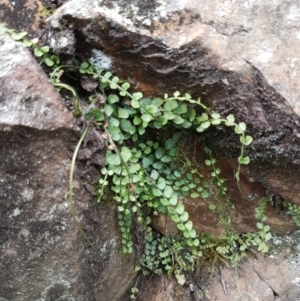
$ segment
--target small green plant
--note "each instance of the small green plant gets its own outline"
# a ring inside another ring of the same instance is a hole
[[[300,207],[295,204],[289,203],[291,202],[283,201],[283,206],[287,209],[287,213],[292,216],[292,218],[295,223],[299,228],[300,226]]]
[[[88,95],[87,102],[93,105],[84,115],[87,125],[74,153],[71,167],[69,192],[71,213],[78,228],[88,243],[95,249],[77,221],[73,201],[73,176],[77,152],[90,126],[100,131],[106,146],[104,165],[101,170],[101,177],[96,185],[97,199],[100,203],[106,188],[110,188],[117,206],[117,215],[124,254],[133,252],[135,243],[135,232],[142,233],[144,243],[142,252],[138,257],[141,270],[145,273],[150,271],[159,274],[165,272],[169,275],[175,275],[180,285],[185,283],[184,271],[193,271],[200,258],[204,256],[210,260],[212,269],[217,261],[227,264],[231,262],[235,263],[246,254],[247,250],[254,246],[261,252],[266,252],[268,248],[266,243],[271,237],[264,213],[267,200],[262,199],[256,211],[256,218],[260,220],[257,224],[258,232],[238,235],[230,230],[231,219],[227,211],[227,207],[234,208],[227,193],[225,183],[212,152],[208,147],[204,146],[204,151],[207,156],[203,163],[211,169],[209,179],[205,179],[200,164],[196,164],[184,151],[185,137],[192,133],[202,135],[205,146],[205,135],[201,134],[213,126],[229,127],[238,135],[241,147],[235,179],[239,182],[241,165],[250,163],[250,158],[245,153],[245,147],[252,143],[252,137],[246,134],[246,123],[236,121],[232,114],[224,117],[205,106],[200,99],[194,100],[188,92],[182,95],[177,92],[170,96],[166,94],[162,97],[145,97],[139,92],[130,93],[130,84],[107,72],[97,69],[87,62],[72,66],[62,65],[59,58],[50,54],[49,46],[38,46],[38,39],[26,39],[26,34],[8,30],[14,39],[21,41],[31,49],[40,62],[50,70],[50,81],[58,90],[67,89],[75,99],[74,117],[82,116],[83,112],[79,105],[79,94],[75,88],[61,81],[62,74],[71,70],[97,81],[97,94],[103,95],[104,100],[98,101],[96,95]],[[186,198],[197,198],[206,203],[209,209],[215,211],[219,217],[218,225],[225,229],[225,234],[215,239],[207,233],[198,234],[185,207]],[[167,215],[174,223],[178,230],[178,236],[164,236],[153,228],[153,218],[157,215]],[[130,299],[135,299],[138,289],[134,286]]]

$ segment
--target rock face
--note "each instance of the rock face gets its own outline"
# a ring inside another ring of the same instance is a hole
[[[300,162],[300,105],[298,100],[300,92],[297,80],[300,69],[298,54],[300,50],[299,28],[300,10],[298,0],[283,1],[224,1],[169,0],[148,2],[138,1],[130,2],[123,0],[109,1],[73,0],[65,4],[48,20],[53,32],[72,29],[76,38],[76,48],[88,57],[94,56],[92,61],[112,67],[121,77],[130,77],[138,89],[147,94],[161,94],[178,90],[191,93],[195,97],[201,97],[204,102],[223,114],[234,113],[239,121],[244,121],[248,126],[249,132],[254,138],[254,142],[248,151],[252,159],[251,167],[244,173],[247,177],[258,181],[273,192],[287,199],[299,204],[300,185],[297,174]],[[221,154],[229,157],[237,155],[237,143],[227,132],[221,132],[212,142]]]
[[[207,288],[206,296],[208,300],[217,300],[228,301],[237,300],[278,301],[290,301],[299,300],[300,296],[300,285],[299,230],[293,236],[287,236],[284,240],[275,238],[275,248],[271,255],[262,257],[260,254],[255,258],[246,261],[239,265],[238,276],[236,276],[235,269],[222,268],[216,274],[215,278]],[[238,285],[241,293],[238,292],[237,283]],[[287,244],[291,248],[286,248]],[[241,295],[245,298],[244,300]]]
[[[59,94],[55,90],[40,67],[31,56],[30,52],[19,43],[13,42],[0,26],[0,59],[1,63],[0,80],[0,201],[0,300],[16,301],[27,300],[49,301],[53,300],[68,301],[92,301],[119,300],[127,289],[132,285],[134,261],[130,256],[123,257],[119,251],[119,233],[115,223],[114,207],[109,204],[95,205],[91,183],[99,177],[98,172],[101,156],[97,162],[89,162],[83,155],[77,165],[74,184],[74,197],[77,217],[83,229],[99,253],[94,252],[78,231],[71,216],[68,200],[68,184],[71,158],[81,130],[74,125],[71,112],[66,111]],[[86,146],[87,151],[99,150],[102,146],[91,131]]]
[[[292,301],[299,300],[300,296],[300,258],[299,254],[300,244],[300,234],[298,230],[293,235],[287,236],[283,239],[279,238],[275,238],[273,251],[268,256],[264,256],[257,254],[241,263],[236,271],[234,267],[229,268],[225,267],[215,267],[215,271],[211,275],[203,274],[203,270],[197,271],[193,277],[187,277],[186,285],[181,286],[173,279],[162,276],[156,276],[148,279],[148,282],[142,284],[143,289],[137,297],[136,301],[156,301],[154,300],[167,301],[177,300],[184,301],[243,301],[247,300],[252,301]]]

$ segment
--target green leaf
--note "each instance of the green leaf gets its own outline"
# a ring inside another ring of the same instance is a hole
[[[131,85],[127,82],[123,83],[121,87],[125,90],[128,90],[130,86]]]
[[[188,221],[189,217],[189,215],[185,210],[180,217],[180,219],[183,223],[184,222]]]
[[[153,119],[151,115],[149,114],[143,114],[141,118],[142,118],[143,121],[148,122],[149,122]]]
[[[253,139],[251,136],[247,136],[243,137],[245,136],[240,136],[240,142],[245,145],[250,145],[252,143]]]
[[[176,115],[176,116],[173,120],[174,123],[177,124],[182,124],[185,120],[178,115]]]
[[[246,130],[246,124],[242,122],[243,123],[239,123],[239,127],[242,132],[245,132]]]
[[[169,201],[165,198],[161,198],[160,201],[163,206],[169,206]]]
[[[200,195],[198,193],[194,192],[191,194],[191,198],[198,198]]]
[[[171,197],[173,193],[173,189],[169,186],[166,186],[164,190],[164,193],[165,197],[170,198]]]
[[[159,98],[154,98],[151,102],[151,104],[157,107],[158,109],[164,101],[163,99]]]
[[[175,212],[181,215],[185,210],[184,205],[180,203],[179,203],[175,209]]]
[[[120,165],[121,163],[120,157],[116,154],[112,153],[111,151],[107,151],[106,156],[105,158],[107,163],[113,165]]]
[[[105,104],[104,109],[104,111],[108,117],[111,116],[114,111],[113,107],[111,105],[107,104]]]
[[[127,110],[122,108],[118,108],[118,117],[120,118],[127,119],[129,116],[129,114]]]
[[[202,113],[201,116],[196,118],[199,123],[201,123],[207,121],[208,121],[209,117],[206,113]]]
[[[142,121],[139,117],[135,116],[134,115],[133,123],[134,125],[138,125],[141,124]]]
[[[210,194],[207,190],[203,190],[201,193],[201,197],[204,198],[206,198],[210,196]]]
[[[158,174],[157,170],[153,169],[151,172],[150,176],[153,180],[157,180],[159,176],[159,172]]]
[[[111,126],[118,127],[120,123],[119,120],[113,117],[110,117],[108,120],[109,125]]]
[[[167,120],[171,120],[175,118],[177,116],[172,112],[165,111],[163,116],[165,116],[163,117]]]
[[[215,125],[219,125],[222,121],[219,119],[212,119],[211,122],[211,124]]]
[[[159,129],[162,128],[163,125],[160,121],[156,120],[155,119],[154,124],[155,128]]]
[[[149,155],[151,156],[143,157],[142,161],[144,169],[145,168],[147,168],[154,163],[155,159],[155,156],[153,155]]]
[[[32,45],[32,41],[27,39],[23,39],[23,44],[27,47],[31,47]]]
[[[197,247],[197,245],[198,247],[200,242],[199,239],[196,239],[194,240],[193,241],[193,245]]]
[[[27,32],[21,32],[19,33],[13,32],[12,31],[11,36],[14,40],[20,40],[27,35]]]
[[[34,46],[35,45],[37,44],[39,39],[37,38],[33,38],[32,40],[31,38],[31,42]]]
[[[183,114],[187,112],[188,110],[188,108],[186,104],[185,103],[181,103],[174,111],[174,113],[179,114]]]
[[[108,127],[108,131],[112,137],[113,140],[115,141],[119,141],[121,138],[121,133],[119,128],[118,127],[109,125]]]
[[[108,97],[108,102],[111,104],[115,103],[119,101],[119,96],[115,94],[110,94]]]
[[[176,100],[172,99],[169,99],[165,102],[164,107],[164,111],[171,111],[177,108],[178,106],[178,104]]]
[[[196,229],[191,229],[191,231],[190,229],[188,233],[191,238],[195,238],[197,234],[195,230]]]
[[[272,234],[271,233],[267,233],[265,236],[265,241],[267,241],[271,239],[272,238]]]
[[[215,113],[215,112],[211,114],[211,118],[216,119],[220,119],[221,117],[219,113]]]
[[[187,230],[191,230],[193,228],[193,224],[192,221],[189,220],[185,225],[185,227]]]
[[[130,121],[126,119],[121,119],[120,123],[122,130],[128,133],[130,132],[132,125]]]
[[[85,114],[85,119],[88,120],[95,119],[93,120],[99,121],[99,122],[104,120],[104,116],[102,112],[98,109],[93,109],[91,110]]]
[[[50,67],[54,65],[54,63],[50,58],[46,57],[45,60],[45,64]]]
[[[170,155],[166,155],[162,157],[161,160],[163,163],[167,163],[172,161],[172,157]]]
[[[160,147],[156,149],[155,155],[157,159],[158,159],[162,158],[165,153],[166,149],[162,147]]]
[[[184,275],[182,275],[176,274],[175,276],[177,280],[178,284],[183,285],[185,284],[186,280]]]
[[[152,190],[153,195],[157,197],[161,196],[162,194],[161,190],[158,189],[154,187]]]
[[[165,189],[166,185],[166,182],[164,178],[160,177],[159,178],[157,183],[157,187],[161,189],[161,190]]]
[[[172,214],[171,216],[172,220],[176,223],[179,223],[180,221],[180,219],[178,215],[176,214]]]
[[[172,206],[176,206],[178,202],[178,195],[176,194],[172,194],[171,199],[170,197],[169,201]]]
[[[188,118],[190,122],[193,122],[196,116],[196,111],[194,109],[190,108],[188,108],[188,110],[184,115],[185,118]]]
[[[44,53],[40,50],[41,49],[37,47],[35,48],[34,49],[34,54],[36,57],[40,57],[44,55]]]
[[[42,46],[41,48],[40,46],[40,51],[42,51],[44,53],[48,53],[50,49],[50,47],[48,46]]]
[[[207,207],[211,210],[215,210],[216,209],[216,205],[212,204],[211,204]]]
[[[161,115],[163,116],[159,116],[157,120],[158,121],[163,125],[166,125],[168,122],[168,120],[165,116]]]
[[[235,118],[233,114],[231,114],[226,117],[226,118],[229,123],[234,123],[235,122]]]
[[[124,162],[128,162],[132,155],[132,154],[129,148],[124,146],[121,149],[121,156]]]
[[[182,223],[178,223],[177,226],[178,229],[182,231],[185,231],[185,228],[183,224]]]
[[[152,105],[148,105],[146,108],[147,112],[148,112],[152,115],[155,115],[153,114],[157,113],[158,110],[156,106]]]
[[[200,126],[204,129],[210,128],[209,127],[211,123],[209,122],[211,121],[205,121],[207,122],[203,122]]]
[[[143,135],[145,132],[145,127],[143,125],[139,125],[138,129],[139,135]]]
[[[263,224],[259,223],[257,223],[257,228],[259,229],[263,229]]]
[[[158,161],[154,163],[153,166],[155,168],[158,170],[162,169],[163,165],[164,164],[160,161]]]
[[[250,159],[247,155],[246,157],[240,157],[238,158],[238,162],[241,164],[249,164],[250,163]]]
[[[140,92],[136,92],[132,94],[134,100],[139,100],[143,98],[143,94]]]

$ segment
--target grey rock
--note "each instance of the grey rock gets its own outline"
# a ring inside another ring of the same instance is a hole
[[[54,130],[63,127],[72,127],[72,114],[65,109],[60,96],[48,79],[46,75],[27,49],[19,42],[15,42],[5,31],[4,27],[0,25],[0,63],[1,67],[0,74],[0,130],[8,130],[15,126],[26,126],[42,130]]]

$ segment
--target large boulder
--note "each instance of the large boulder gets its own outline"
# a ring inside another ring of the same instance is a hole
[[[195,98],[201,97],[204,102],[223,114],[234,113],[238,120],[246,122],[250,134],[254,137],[254,141],[248,152],[252,159],[252,164],[244,173],[249,181],[259,181],[272,192],[299,204],[300,183],[297,174],[300,162],[300,113],[298,75],[300,71],[300,65],[297,57],[300,50],[299,27],[299,6],[296,0],[283,1],[263,0],[253,2],[208,0],[200,1],[192,0],[188,1],[170,0],[145,2],[119,0],[113,1],[71,0],[58,10],[48,21],[48,42],[59,53],[71,47],[102,66],[113,68],[118,75],[131,78],[138,89],[148,95],[161,94],[178,90],[191,93]],[[238,153],[238,145],[231,135],[220,131],[212,142],[223,156],[236,157]],[[77,43],[71,45],[63,45],[49,34],[49,26],[54,32],[72,31]]]
[[[42,69],[32,57],[29,51],[19,43],[13,41],[5,32],[4,28],[0,26],[0,92],[0,256],[0,299],[11,301],[32,300],[49,301],[53,300],[68,301],[92,301],[119,300],[132,283],[133,279],[134,258],[130,256],[123,257],[119,251],[119,233],[115,220],[114,206],[109,203],[96,206],[93,194],[94,190],[91,184],[99,178],[98,169],[102,162],[101,149],[103,145],[92,130],[86,142],[86,153],[96,153],[98,160],[90,161],[82,152],[76,168],[74,186],[75,209],[78,221],[97,252],[91,247],[80,233],[71,216],[68,193],[68,187],[71,159],[82,129],[73,123],[72,113],[66,110],[61,98],[49,81]]]

